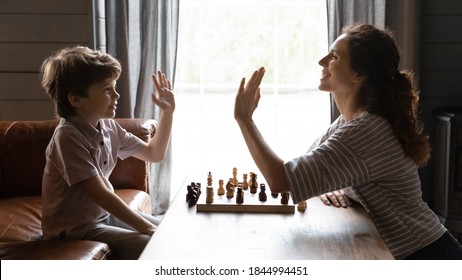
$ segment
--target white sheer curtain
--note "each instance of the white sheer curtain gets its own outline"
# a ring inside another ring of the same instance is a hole
[[[161,0],[157,1],[147,0],[97,0],[94,13],[104,18],[105,28],[99,28],[99,33],[104,33],[107,52],[119,59],[123,68],[122,74],[117,84],[117,89],[121,96],[119,100],[117,117],[138,118],[151,118],[158,119],[160,112],[151,102],[150,94],[153,90],[151,75],[159,69],[166,73],[167,77],[174,83],[178,32],[179,0]],[[162,215],[169,207],[170,196],[171,166],[171,146],[166,158],[162,163],[152,164],[150,193],[152,200],[153,215]]]
[[[328,17],[328,38],[330,46],[341,33],[343,26],[354,23],[364,23],[371,24],[379,28],[389,28],[395,33],[401,54],[401,60],[400,67],[414,71],[418,77],[419,72],[420,40],[420,18],[421,4],[420,0],[408,0],[404,1],[400,0],[326,0]],[[339,111],[331,98],[331,117],[333,121],[338,117]]]

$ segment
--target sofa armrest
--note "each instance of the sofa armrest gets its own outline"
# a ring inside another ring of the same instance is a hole
[[[111,251],[106,243],[96,241],[84,240],[67,240],[49,239],[47,240],[42,240],[22,242],[0,242],[0,259],[3,260],[102,260],[109,259]]]

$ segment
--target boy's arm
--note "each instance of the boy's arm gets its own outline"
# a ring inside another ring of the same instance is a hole
[[[165,74],[160,71],[158,71],[157,77],[152,74],[152,78],[157,94],[153,93],[151,95],[153,103],[161,109],[159,124],[156,129],[156,132],[150,142],[146,144],[144,148],[136,154],[134,156],[142,160],[153,162],[159,162],[163,160],[166,154],[170,138],[173,119],[173,113],[175,109],[175,102],[174,95],[170,81],[166,78]]]
[[[156,226],[151,223],[132,209],[119,197],[114,193],[108,190],[100,176],[99,175],[78,183],[76,187],[82,187],[98,205],[128,225],[132,227],[141,233],[151,235],[155,232]]]
[[[173,119],[173,113],[167,112],[162,112],[160,118],[154,137],[150,139],[149,143],[146,143],[143,149],[140,150],[133,156],[139,159],[150,162],[158,162],[162,161],[165,157],[170,139]]]

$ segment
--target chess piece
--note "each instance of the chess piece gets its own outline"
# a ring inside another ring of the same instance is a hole
[[[235,187],[236,186],[238,185],[237,173],[237,169],[235,166],[233,169],[233,181],[232,181]]]
[[[267,201],[266,189],[266,185],[262,183],[261,185],[260,183],[260,190],[259,197],[259,201],[263,201],[261,202]]]
[[[207,179],[207,186],[212,186],[212,175],[210,171],[209,171]]]
[[[192,181],[190,185],[187,185],[187,191],[186,198],[186,202],[188,202],[192,199],[193,199],[196,192],[197,192],[195,183],[193,182]]]
[[[275,193],[271,192],[271,196],[274,198],[277,198],[279,194],[280,193]]]
[[[214,197],[213,197],[214,195],[213,188],[212,186],[208,186],[206,189],[206,203],[211,204],[209,203],[213,203]]]
[[[303,212],[306,210],[307,206],[307,202],[305,201],[300,201],[302,202],[298,203],[297,207],[298,211]]]
[[[192,188],[192,186],[191,185],[187,185],[187,191],[186,198],[186,202],[189,202],[192,197],[192,191],[193,193]]]
[[[201,193],[201,187],[200,183],[197,183],[191,182],[191,184],[187,186],[187,190],[188,192],[186,196],[186,200],[188,203],[189,207],[191,207],[197,204],[197,202]]]
[[[219,187],[217,191],[217,194],[220,195],[220,196],[225,194],[225,190],[223,186],[224,184],[224,182],[221,178],[219,181]]]
[[[248,181],[248,174],[243,174],[243,189],[246,190],[247,190],[249,185],[247,179]]]
[[[256,174],[252,173],[252,179],[250,187],[250,192],[254,194],[257,192],[257,187]]]
[[[242,204],[244,201],[244,195],[242,186],[239,185],[237,189],[236,199],[236,203],[238,204]]]
[[[226,197],[229,198],[233,198],[234,196],[234,186],[232,182],[232,179],[230,179],[227,184],[226,187]]]
[[[248,183],[249,188],[252,184],[252,180],[253,176],[251,176],[255,173],[253,172],[248,173],[250,174],[250,177]]]
[[[281,204],[286,205],[288,204],[289,200],[289,194],[288,192],[284,192],[283,194],[282,192],[281,203]]]

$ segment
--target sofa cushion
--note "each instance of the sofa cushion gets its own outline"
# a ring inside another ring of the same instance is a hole
[[[23,196],[32,196],[41,194],[41,186],[45,161],[45,151],[55,128],[58,122],[57,120],[47,120],[45,121],[18,121],[13,123],[4,134],[0,149],[0,171],[1,175],[0,188],[0,197],[3,198]]]
[[[3,199],[0,200],[0,241],[26,241],[42,239],[41,221],[42,215],[42,205],[41,196],[29,196],[27,197],[23,197]]]

